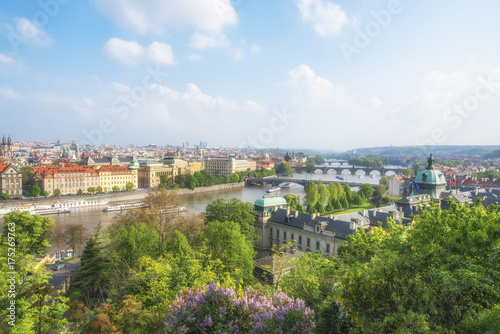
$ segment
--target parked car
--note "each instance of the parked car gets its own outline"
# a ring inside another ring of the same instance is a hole
[[[59,270],[65,267],[65,266],[64,262],[63,264],[56,264],[54,268],[54,270]]]

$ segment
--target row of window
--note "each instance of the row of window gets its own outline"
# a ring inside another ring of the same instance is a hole
[[[270,228],[270,245],[272,248],[273,242],[273,228]],[[303,244],[302,235],[298,235],[297,245],[301,245]],[[306,238],[306,247],[309,248],[311,247],[311,238]],[[287,231],[283,231],[283,242],[286,243],[287,241]],[[330,243],[326,243],[326,252],[329,253],[331,252],[330,245]],[[319,240],[316,240],[316,250],[320,250],[320,245],[321,245]],[[276,238],[279,239],[280,237],[280,230],[276,228]],[[295,236],[294,233],[290,233],[290,240],[295,240]]]

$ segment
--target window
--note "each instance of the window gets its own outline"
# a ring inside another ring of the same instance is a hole
[[[316,228],[316,232],[320,233],[319,232],[320,228],[319,229],[319,225],[317,225]]]
[[[316,241],[316,250],[319,250],[320,248],[320,241]]]
[[[284,230],[283,235],[284,235],[283,238],[285,241],[287,238],[287,232],[285,231]]]
[[[277,238],[279,238],[279,229],[277,229],[276,234]]]
[[[291,240],[294,240],[294,233],[291,233]]]
[[[310,238],[307,238],[306,246],[309,247],[310,247]]]
[[[271,249],[273,245],[273,241],[271,238],[270,243],[270,244]]]
[[[329,253],[330,253],[330,245],[328,242],[326,245],[326,252]]]
[[[302,242],[302,237],[300,234],[298,238],[298,242],[301,246]]]

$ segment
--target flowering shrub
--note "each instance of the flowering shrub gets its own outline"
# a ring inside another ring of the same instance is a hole
[[[170,311],[164,321],[168,333],[312,333],[315,327],[313,320],[314,314],[312,310],[306,307],[303,300],[290,298],[284,293],[278,293],[270,297],[250,289],[238,297],[233,289],[218,288],[212,284],[206,289],[201,290],[195,289],[189,290],[178,295],[170,307]]]

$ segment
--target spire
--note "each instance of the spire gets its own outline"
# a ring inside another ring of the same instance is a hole
[[[8,146],[11,146],[12,144],[11,138],[9,134],[7,142]]]
[[[4,134],[2,140],[2,145],[6,145],[6,139]]]

